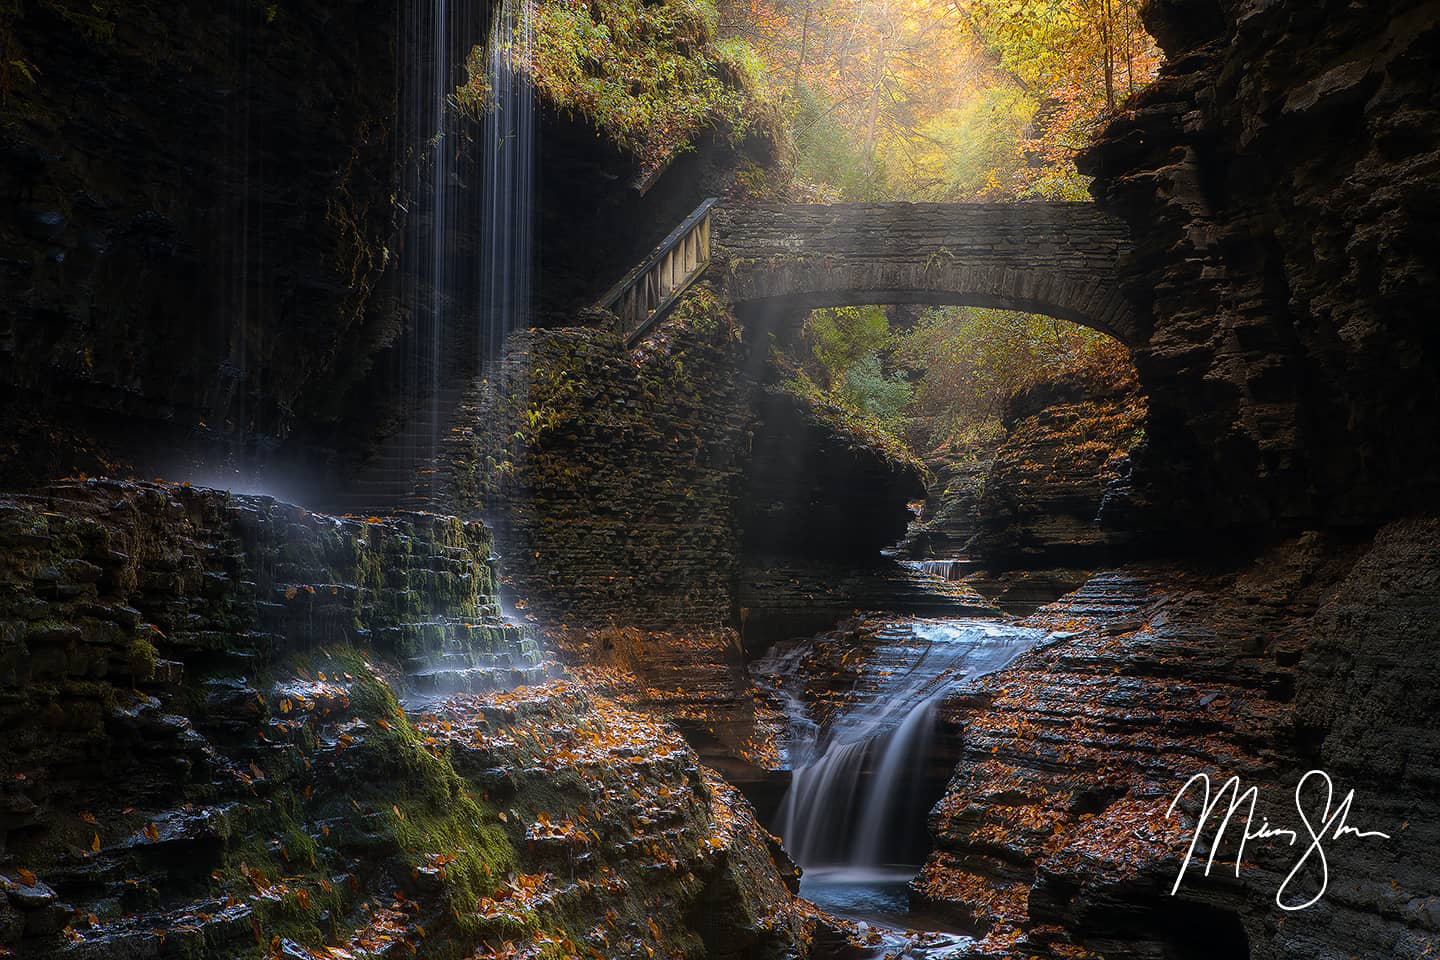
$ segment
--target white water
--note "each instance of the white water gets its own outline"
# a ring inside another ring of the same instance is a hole
[[[529,320],[535,246],[535,102],[527,68],[533,53],[532,0],[504,0],[492,6],[479,0],[425,0],[406,7],[402,15],[405,41],[401,151],[405,177],[401,190],[406,234],[400,249],[401,307],[408,329],[401,386],[414,422],[426,428],[413,430],[406,455],[417,467],[433,462],[448,428],[454,389],[479,368],[468,348],[478,349],[480,361],[497,354],[506,335]],[[471,51],[482,42],[480,83],[486,91],[483,117],[470,117],[457,104],[456,91],[470,83]]]
[[[482,244],[482,350],[494,355],[507,334],[527,321],[531,307],[535,237],[535,138],[536,114],[534,92],[528,69],[533,56],[532,0],[501,0],[496,6],[486,53],[486,80],[491,92],[490,108],[485,117],[483,145]]]
[[[935,710],[958,681],[1001,669],[1044,637],[1043,631],[987,620],[900,620],[885,629],[882,645],[873,652],[872,693],[859,697],[824,730],[816,726],[799,694],[805,679],[795,675],[811,644],[839,641],[823,637],[766,660],[757,668],[781,677],[791,723],[790,758],[793,776],[779,812],[779,832],[790,855],[800,866],[872,871],[898,863],[934,797],[925,797],[923,788],[935,732]]]

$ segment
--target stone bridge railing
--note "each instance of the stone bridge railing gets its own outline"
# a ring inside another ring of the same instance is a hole
[[[674,304],[687,287],[707,271],[722,278],[730,299],[742,311],[774,308],[795,315],[816,307],[855,304],[930,303],[995,307],[1054,316],[1098,329],[1130,344],[1142,337],[1119,282],[1119,264],[1131,249],[1128,226],[1089,203],[912,204],[908,203],[776,204],[721,206],[708,199],[640,265],[609,293],[599,305],[617,315],[632,344]]]

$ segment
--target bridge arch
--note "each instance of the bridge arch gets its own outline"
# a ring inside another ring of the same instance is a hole
[[[1133,348],[1142,336],[1118,278],[1119,262],[1130,250],[1128,226],[1089,203],[1047,203],[929,204],[900,203],[768,204],[718,208],[715,213],[714,256],[732,302],[742,311],[770,308],[801,312],[818,307],[866,304],[919,303],[993,307],[1049,315],[1097,329]]]

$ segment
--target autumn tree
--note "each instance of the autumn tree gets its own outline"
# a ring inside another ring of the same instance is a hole
[[[1104,113],[1153,75],[1159,55],[1140,21],[1136,0],[733,0],[722,9],[722,30],[746,37],[786,85],[802,154],[800,175],[813,192],[838,198],[962,200],[1083,197],[1084,186],[1071,161]]]

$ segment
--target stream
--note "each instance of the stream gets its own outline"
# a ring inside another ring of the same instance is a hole
[[[960,934],[914,934],[913,928],[941,929],[942,925],[910,912],[909,885],[931,847],[925,820],[949,776],[945,757],[937,753],[937,709],[955,690],[955,684],[1002,669],[1046,637],[1046,632],[991,619],[921,619],[894,617],[869,626],[853,648],[848,636],[833,633],[775,648],[755,669],[777,691],[789,720],[788,758],[793,778],[778,811],[775,828],[793,859],[803,870],[800,893],[832,914],[863,924],[880,956],[940,957],[970,941]],[[849,686],[815,688],[811,666],[820,660],[848,665],[859,652],[863,665]]]

